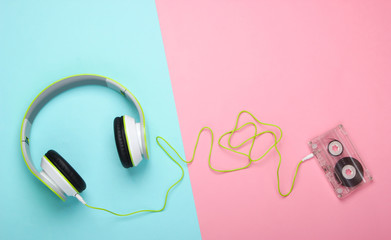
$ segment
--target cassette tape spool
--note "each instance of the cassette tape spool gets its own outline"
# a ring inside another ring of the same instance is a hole
[[[372,181],[372,177],[350,140],[343,126],[339,124],[337,127],[329,131],[324,134],[313,139],[309,143],[309,147],[318,160],[320,166],[324,172],[326,177],[330,183],[335,193],[338,198],[343,198],[364,185]]]

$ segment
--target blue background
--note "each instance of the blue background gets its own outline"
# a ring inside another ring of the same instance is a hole
[[[124,213],[142,209],[157,209],[162,206],[166,189],[180,177],[180,169],[165,156],[155,143],[155,136],[160,135],[168,139],[183,155],[183,148],[171,85],[154,1],[74,1],[0,1],[0,68],[1,76],[0,103],[1,135],[0,142],[1,150],[0,187],[1,194],[0,239],[110,239],[201,239],[186,163],[181,163],[186,173],[184,180],[170,193],[166,210],[160,213],[140,214],[123,218],[87,208],[71,197],[64,203],[29,172],[23,161],[19,140],[20,128],[25,111],[36,95],[52,82],[69,75],[84,73],[102,74],[118,81],[132,91],[142,105],[145,112],[150,139],[150,160],[144,161],[135,169],[124,169],[120,163],[116,150],[113,132],[113,118],[126,114],[136,116],[134,106],[119,94],[104,87],[94,86],[80,87],[57,96],[39,113],[33,125],[30,142],[33,161],[37,167],[46,150],[55,149],[77,170],[87,183],[87,189],[81,194],[89,204]]]

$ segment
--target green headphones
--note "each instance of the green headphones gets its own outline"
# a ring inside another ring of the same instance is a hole
[[[36,116],[46,103],[59,94],[69,89],[80,86],[87,85],[99,85],[108,87],[122,94],[128,99],[133,102],[137,109],[140,117],[140,123],[136,123],[134,119],[127,115],[115,118],[114,123],[114,135],[119,157],[123,166],[127,168],[137,166],[143,158],[148,159],[148,152],[145,127],[145,119],[143,111],[140,104],[134,95],[122,85],[115,81],[104,76],[87,74],[77,75],[64,78],[50,85],[39,94],[30,105],[24,117],[21,132],[21,144],[22,152],[25,162],[32,173],[64,201],[67,196],[75,196],[86,189],[86,184],[82,178],[62,156],[53,150],[49,150],[42,158],[41,163],[42,171],[39,172],[32,163],[29,148],[29,137],[32,124]]]
[[[99,85],[108,87],[120,93],[133,103],[136,107],[138,111],[140,122],[136,122],[134,118],[126,115],[114,118],[114,136],[119,157],[123,166],[126,168],[137,166],[143,159],[149,159],[148,151],[147,136],[145,128],[145,117],[140,104],[134,95],[127,89],[119,83],[109,78],[100,75],[90,74],[81,74],[67,77],[55,82],[43,90],[33,101],[27,110],[23,119],[20,136],[22,155],[27,166],[31,172],[60,198],[65,201],[67,196],[75,197],[87,207],[108,212],[118,216],[127,216],[142,212],[159,212],[164,210],[166,205],[169,191],[184,178],[184,169],[170,156],[169,156],[180,168],[182,172],[181,176],[167,191],[164,204],[162,208],[157,210],[140,210],[135,212],[124,214],[120,214],[101,208],[93,207],[87,204],[79,194],[86,189],[86,184],[82,177],[76,171],[60,154],[53,150],[49,150],[41,159],[41,171],[37,170],[31,160],[29,136],[34,119],[42,108],[53,98],[66,90],[80,86],[89,85]],[[157,142],[160,147],[162,146]]]

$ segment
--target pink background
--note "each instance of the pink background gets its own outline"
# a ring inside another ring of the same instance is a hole
[[[263,121],[280,125],[285,134],[279,146],[283,156],[282,167],[280,172],[283,192],[288,191],[297,161],[309,153],[307,141],[340,123],[344,125],[374,178],[372,184],[342,201],[337,199],[314,159],[302,165],[294,191],[288,198],[278,196],[276,178],[277,156],[275,152],[246,170],[225,174],[218,174],[210,170],[207,165],[210,137],[206,132],[202,137],[196,159],[189,169],[202,237],[206,239],[390,239],[391,195],[390,123],[391,117],[390,93],[391,89],[391,1],[230,1],[204,0],[200,1],[156,0],[161,28],[187,160],[191,158],[198,131],[202,126],[211,126],[218,136],[233,127],[236,115],[242,108],[251,111]],[[225,168],[238,167],[245,163],[245,159],[221,150],[215,145],[212,162],[216,167]],[[257,143],[257,153],[271,138],[267,138]]]

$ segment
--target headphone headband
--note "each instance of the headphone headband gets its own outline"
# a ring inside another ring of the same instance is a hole
[[[141,129],[144,129],[144,140],[142,143],[145,150],[144,154],[148,157],[148,153],[145,130],[145,119],[143,111],[140,104],[134,95],[127,89],[119,83],[109,78],[100,75],[88,74],[81,74],[79,75],[75,75],[64,78],[57,81],[46,88],[36,97],[30,105],[25,114],[22,125],[20,138],[23,157],[27,166],[32,173],[46,185],[51,189],[56,187],[54,185],[50,186],[40,178],[40,174],[32,163],[29,144],[29,138],[32,124],[39,111],[54,97],[65,91],[79,86],[90,85],[99,85],[108,87],[120,93],[133,102],[137,109],[139,114]]]

